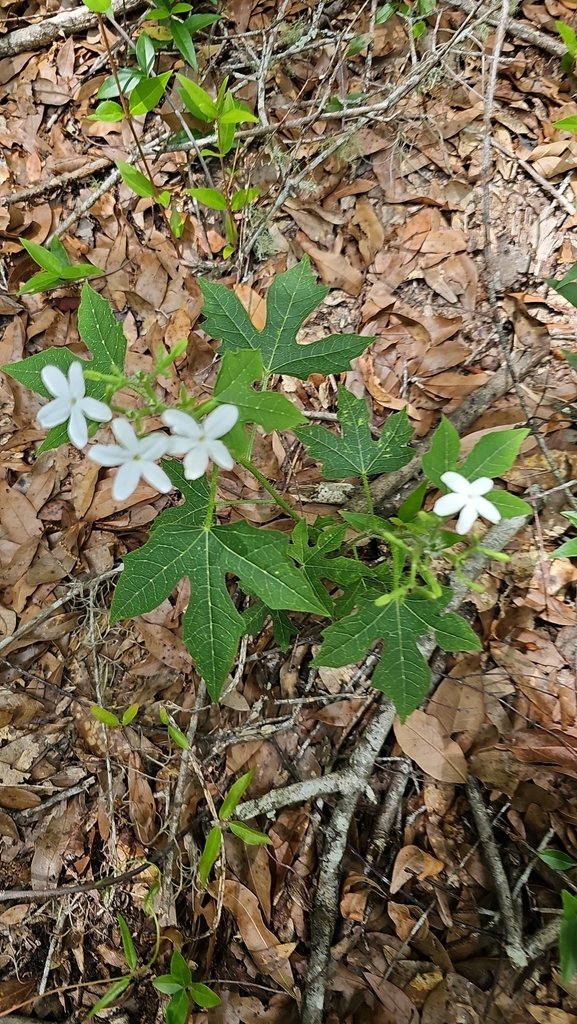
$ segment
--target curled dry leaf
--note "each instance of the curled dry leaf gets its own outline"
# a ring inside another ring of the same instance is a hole
[[[390,893],[394,894],[400,890],[405,883],[416,876],[421,881],[428,877],[438,875],[444,868],[443,862],[432,856],[415,845],[407,845],[400,850],[395,860],[390,888]]]
[[[321,250],[312,244],[300,232],[298,240],[303,250],[309,255],[316,265],[323,283],[331,288],[338,288],[355,297],[360,294],[363,284],[363,275],[342,255]]]
[[[403,725],[398,718],[394,726],[396,739],[404,753],[418,764],[421,769],[437,781],[452,783],[464,783],[467,778],[467,764],[461,749],[437,719],[417,709],[408,718]]]
[[[257,898],[247,887],[228,879],[224,884],[224,906],[228,909],[235,919],[245,945],[252,957],[258,970],[262,973],[268,975],[290,995],[294,995],[294,980],[290,963],[288,958],[295,948],[295,943],[279,944],[276,937],[265,925]]]

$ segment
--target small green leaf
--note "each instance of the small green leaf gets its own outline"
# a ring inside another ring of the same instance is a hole
[[[556,129],[573,133],[573,134],[577,134],[577,116],[573,115],[559,120],[553,123],[553,127]]]
[[[116,165],[121,175],[123,182],[133,191],[138,195],[145,198],[154,197],[156,192],[155,187],[149,179],[136,168],[129,164],[123,161],[116,161]]]
[[[172,955],[170,963],[170,972],[173,979],[185,988],[191,983],[192,976],[189,966],[180,952],[175,950]]]
[[[192,40],[190,32],[186,25],[175,19],[171,19],[170,26],[173,40],[182,56],[186,62],[194,71],[198,71],[198,65],[195,48]]]
[[[572,558],[577,557],[577,538],[574,538],[564,543],[549,556],[551,558],[556,558],[565,557]]]
[[[155,197],[157,201],[163,208],[167,208],[170,203],[171,199],[171,194],[168,190],[164,190]]]
[[[577,54],[577,36],[573,28],[561,20],[556,20],[555,26],[565,45],[570,55],[574,58]]]
[[[514,518],[518,516],[530,515],[533,511],[532,506],[520,498],[508,492],[496,488],[485,495],[487,500],[494,504],[504,519]]]
[[[50,251],[57,259],[61,267],[64,268],[70,266],[70,259],[66,249],[58,236],[54,235],[50,243]]]
[[[138,960],[137,955],[131,934],[126,921],[118,911],[116,915],[120,930],[125,959],[130,971],[134,972],[137,966]]]
[[[90,10],[96,13],[104,14],[111,9],[111,0],[82,0],[83,4]]]
[[[160,889],[160,877],[158,877],[156,881],[149,887],[143,902],[143,907],[144,913],[148,916],[153,916],[155,913],[155,901]]]
[[[220,1005],[221,1001],[217,995],[205,985],[200,983],[191,983],[188,987],[188,992],[196,1004],[203,1008],[211,1008]]]
[[[57,256],[37,243],[20,237],[19,241],[34,261],[42,268],[47,271],[61,276],[62,264]]]
[[[414,39],[417,39],[423,36],[426,32],[426,27],[425,23],[421,21],[418,21],[413,24],[412,29],[412,34]]]
[[[115,714],[108,710],[96,705],[91,705],[90,709],[91,713],[95,719],[105,726],[116,727],[120,726],[120,721]]]
[[[167,730],[170,737],[175,744],[180,748],[185,750],[189,748],[189,744],[187,739],[183,732],[175,726],[169,724]]]
[[[391,472],[409,463],[414,456],[414,451],[406,445],[413,432],[405,411],[395,413],[388,418],[378,440],[372,440],[369,428],[369,411],[365,400],[357,398],[343,386],[338,387],[338,417],[342,430],[342,439],[326,428],[318,425],[303,427],[296,430],[297,437],[307,446],[310,456],[323,462],[323,476],[329,480],[340,480],[349,477]]]
[[[61,272],[61,276],[63,280],[75,281],[84,279],[89,277],[102,276],[105,272],[101,269],[90,264],[78,264],[62,268]]]
[[[251,188],[241,189],[235,193],[231,201],[231,208],[235,213],[245,208],[253,202],[259,195],[261,190],[255,187]]]
[[[192,34],[221,20],[222,15],[214,14],[195,14],[186,19],[185,25],[189,32]]]
[[[370,34],[362,34],[354,37],[350,43],[347,52],[347,57],[353,57],[368,46],[371,40]]]
[[[215,103],[207,92],[190,79],[178,73],[177,78],[182,88],[181,95],[189,111],[195,116],[201,120],[208,122],[214,121],[218,115],[218,111]]]
[[[124,726],[130,723],[134,719],[137,714],[139,710],[139,704],[134,702],[131,706],[126,709],[122,716],[122,725]]]
[[[422,507],[423,502],[427,489],[427,482],[423,481],[409,496],[400,507],[398,511],[398,518],[404,523],[412,522]]]
[[[456,469],[460,446],[459,434],[447,418],[443,415],[441,421],[433,435],[430,450],[422,456],[422,468],[428,479],[440,488],[444,487],[441,480],[442,473]]]
[[[130,976],[117,980],[105,994],[95,1004],[87,1014],[87,1018],[93,1017],[96,1013],[112,1004],[128,987],[131,981]]]
[[[561,922],[559,943],[562,975],[564,984],[568,984],[577,970],[577,897],[562,889],[563,913],[563,918]]]
[[[158,76],[144,79],[133,90],[130,97],[130,112],[132,116],[138,116],[150,112],[159,102],[164,92],[172,73],[170,70]]]
[[[391,18],[396,12],[396,5],[393,3],[386,3],[385,5],[377,10],[375,21],[375,25],[379,25],[383,24]]]
[[[295,405],[283,395],[276,392],[254,391],[252,385],[255,381],[261,381],[263,374],[262,360],[259,352],[245,350],[234,353],[229,352],[224,355],[214,389],[214,396],[220,403],[236,405],[239,410],[239,422],[244,423],[257,423],[268,433],[276,429],[285,430],[302,423],[304,418]]]
[[[230,788],[223,802],[219,811],[219,820],[226,820],[233,814],[242,796],[249,786],[254,775],[254,768],[242,775]]]
[[[117,76],[120,87],[123,94],[128,95],[136,85],[145,77],[143,72],[138,68],[125,68],[121,67],[117,69]],[[101,85],[97,93],[97,99],[102,100],[114,98],[118,96],[118,90],[115,77],[111,74]]]
[[[221,851],[222,837],[221,829],[215,825],[208,834],[203,851],[199,860],[198,872],[199,878],[199,884],[201,888],[205,887],[211,871]]]
[[[150,75],[154,67],[156,52],[153,44],[146,32],[141,32],[137,40],[135,53],[140,68],[146,76]]]
[[[178,210],[173,208],[170,215],[170,229],[175,238],[181,238],[184,228],[184,222]]]
[[[235,245],[227,244],[222,251],[222,257],[225,261],[235,252]]]
[[[564,852],[551,849],[546,849],[538,852],[539,858],[552,869],[558,870],[567,871],[577,866],[577,863],[574,859]]]
[[[37,294],[60,286],[63,280],[60,273],[46,272],[42,272],[35,275],[19,288],[18,295],[29,294]]]
[[[229,822],[230,831],[245,843],[252,846],[257,845],[272,844],[271,839],[265,834],[253,829],[241,822]]]
[[[161,993],[171,995],[182,990],[185,986],[183,986],[170,975],[165,975],[152,979],[153,986]]]
[[[173,995],[165,1009],[165,1018],[166,1024],[186,1024],[189,1012],[189,998],[187,993],[183,988],[180,991]]]
[[[226,198],[219,190],[211,188],[191,188],[185,190],[191,197],[212,209],[219,211],[225,211],[227,208]]]
[[[112,123],[123,120],[124,116],[124,112],[122,106],[117,102],[110,100],[106,100],[98,105],[94,113],[88,116],[86,120]]]
[[[475,445],[463,465],[459,467],[457,471],[468,480],[472,481],[485,476],[493,479],[508,471],[513,465],[518,455],[522,443],[529,433],[529,429],[516,429],[495,431],[484,435]]]
[[[220,115],[219,120],[219,125],[234,125],[246,122],[258,123],[259,118],[243,106],[234,106],[229,110]]]

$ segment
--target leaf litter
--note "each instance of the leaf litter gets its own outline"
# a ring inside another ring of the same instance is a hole
[[[379,436],[393,413],[408,416],[419,437],[484,385],[500,367],[483,262],[482,167],[485,58],[495,38],[492,29],[464,59],[449,55],[439,77],[398,101],[393,122],[376,120],[320,164],[266,224],[245,279],[219,261],[224,240],[218,215],[187,213],[178,257],[147,199],[136,201],[124,185],[103,193],[63,236],[70,258],[104,270],[98,291],[111,303],[129,341],[129,367],[149,371],[156,353],[187,337],[188,348],[159,389],[174,398],[181,384],[198,398],[211,396],[215,375],[209,296],[224,288],[232,318],[266,330],[266,301],[276,280],[307,254],[328,294],[302,326],[292,361],[270,364],[275,395],[288,397],[313,423],[297,431],[329,431],[335,453],[346,451],[330,420],[341,386],[369,404],[369,427]],[[378,798],[393,790],[403,760],[411,775],[377,862],[367,858],[375,827],[375,806],[363,797],[348,839],[326,1014],[327,1023],[373,1021],[433,1024],[468,1019],[569,1023],[577,1018],[577,988],[561,983],[554,946],[541,949],[530,981],[520,985],[502,953],[493,880],[480,853],[464,789],[468,773],[482,781],[495,835],[514,880],[532,862],[522,887],[525,932],[529,939],[559,906],[560,877],[533,855],[542,842],[577,856],[574,566],[568,558],[549,563],[545,557],[566,530],[561,490],[510,545],[510,564],[491,563],[470,605],[483,652],[447,658],[433,696],[388,738],[370,782]],[[36,399],[11,376],[0,378],[0,871],[3,891],[75,886],[159,851],[173,804],[180,756],[159,724],[159,705],[170,707],[179,730],[188,730],[201,680],[182,639],[189,583],[179,579],[157,608],[128,623],[108,620],[114,566],[141,544],[170,501],[143,483],[125,503],[114,502],[109,480],[74,451],[47,452],[33,461],[40,440]],[[518,161],[570,196],[577,194],[575,142],[552,123],[577,113],[557,63],[537,47],[509,35],[497,84],[490,190],[493,271],[518,356],[537,334],[551,343],[553,359],[522,384],[525,409],[513,389],[480,415],[464,444],[496,428],[525,425],[527,409],[545,438],[564,484],[577,477],[572,409],[577,386],[560,350],[575,344],[572,308],[542,280],[563,274],[577,259],[574,223]],[[1,59],[0,249],[7,278],[0,296],[2,364],[58,346],[85,357],[77,325],[78,290],[64,287],[45,296],[14,295],[34,268],[19,239],[43,243],[95,188],[82,170],[93,161],[96,176],[131,150],[126,126],[87,121],[96,89],[108,71],[99,33],[91,30]],[[309,950],[311,901],[330,796],[259,819],[273,845],[249,848],[230,834],[223,892],[192,893],[187,884],[163,909],[161,959],[182,948],[223,998],[222,1007],[193,1015],[194,1022],[296,1021]],[[204,782],[188,774],[179,811],[178,871],[185,878],[211,819],[206,795],[219,800],[240,773],[256,768],[248,799],[349,762],[366,713],[366,682],[353,667],[313,668],[318,633],[310,606],[301,643],[284,651],[274,621],[265,622],[231,670],[229,691],[221,705],[202,704],[194,743]],[[80,1021],[103,990],[96,985],[32,1004],[46,966],[52,987],[116,975],[123,965],[114,910],[122,908],[143,961],[154,943],[142,902],[157,869],[148,874],[111,888],[109,902],[94,891],[41,903],[15,897],[0,908],[0,1012]],[[328,74],[341,104],[363,88],[366,50],[343,57],[342,35],[366,35],[370,17],[359,3],[339,11],[312,48],[297,48],[307,10],[292,2],[285,12],[286,40],[263,82],[274,142],[245,141],[237,161],[246,182],[261,187],[257,216],[264,217],[284,182],[313,160],[346,119],[314,120],[310,129],[284,127],[315,109]],[[311,519],[343,501],[319,498],[321,452],[305,457],[295,430],[258,437],[255,451],[268,478],[283,481]],[[250,108],[258,102],[257,82],[242,73],[248,49],[275,20],[274,5],[232,1],[214,38]],[[398,13],[373,30],[371,89],[380,96],[403,81],[412,52],[404,20]],[[273,507],[261,505],[240,466],[224,477],[223,521],[240,534],[248,523],[268,522],[282,534],[289,526]],[[307,377],[306,345],[361,331],[369,345],[342,374],[327,351],[324,373]],[[506,481],[513,493],[559,485],[530,437]],[[553,36],[554,19],[575,22],[572,3],[524,4],[523,24]],[[156,185],[187,186],[185,153],[161,153],[154,164]],[[124,1020],[156,1020],[155,996],[139,982],[123,1001]],[[89,708],[99,701],[117,713],[138,703],[137,721],[105,732]],[[216,43],[209,37],[198,44],[199,69],[214,83]],[[35,20],[16,5],[7,5],[3,34]],[[440,7],[442,33],[464,18],[461,4]],[[39,3],[33,17],[50,18],[56,5]],[[197,161],[191,161],[195,185],[205,184]]]

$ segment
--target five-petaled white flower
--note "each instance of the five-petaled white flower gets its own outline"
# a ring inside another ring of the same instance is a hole
[[[441,477],[442,482],[449,488],[451,492],[439,498],[433,508],[434,513],[442,517],[452,516],[460,512],[456,530],[457,534],[464,535],[470,531],[479,516],[483,517],[493,523],[500,522],[501,514],[494,504],[482,496],[493,489],[493,481],[489,478],[483,477],[471,482],[458,473],[451,471],[444,473]]]
[[[47,365],[41,371],[41,380],[48,391],[55,399],[41,408],[36,417],[43,428],[48,429],[62,424],[68,421],[67,431],[70,442],[79,449],[85,448],[88,440],[87,418],[99,422],[108,422],[112,417],[112,411],[102,402],[85,395],[85,382],[81,362],[75,361],[69,366],[68,377],[55,365]]]
[[[156,464],[156,460],[166,454],[170,440],[167,435],[158,432],[154,432],[139,440],[128,420],[117,419],[112,422],[112,429],[119,445],[95,444],[87,454],[91,460],[100,465],[108,467],[120,467],[113,482],[112,496],[115,501],[122,502],[130,496],[137,486],[142,476],[151,487],[165,494],[172,489],[172,483],[163,469]]]
[[[184,471],[186,479],[193,480],[199,478],[205,473],[210,459],[222,469],[229,470],[233,469],[234,461],[226,446],[218,439],[228,433],[237,422],[240,412],[235,405],[223,404],[215,409],[201,422],[196,421],[193,417],[179,410],[169,410],[163,413],[162,421],[173,430],[173,435],[169,440],[168,452],[173,455],[184,455]]]

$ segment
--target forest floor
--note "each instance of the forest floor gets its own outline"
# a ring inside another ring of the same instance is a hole
[[[192,1011],[193,1024],[316,1024],[478,1024],[576,1024],[577,978],[563,984],[557,948],[562,888],[577,892],[573,876],[548,867],[535,852],[549,846],[577,858],[577,565],[547,558],[571,527],[562,515],[577,484],[576,379],[561,350],[577,350],[575,309],[544,280],[562,277],[577,261],[577,138],[552,124],[577,113],[574,76],[563,71],[557,19],[577,28],[577,2],[527,3],[510,18],[505,3],[440,0],[415,40],[409,18],[398,13],[379,25],[376,2],[229,0],[219,10],[222,19],[195,39],[202,85],[214,95],[224,77],[262,122],[241,132],[234,158],[239,184],[261,189],[257,203],[241,217],[239,252],[223,261],[224,231],[220,213],[194,209],[183,190],[207,184],[194,152],[163,149],[162,132],[173,116],[169,105],[133,121],[142,142],[149,142],[156,183],[181,197],[185,230],[176,248],[152,199],[137,198],[110,170],[133,152],[128,124],[90,121],[97,89],[109,74],[108,50],[94,21],[76,31],[50,27],[61,14],[57,0],[4,1],[0,8],[0,318],[0,366],[55,345],[83,351],[77,328],[78,287],[19,297],[18,290],[36,269],[19,238],[43,244],[57,231],[73,262],[91,262],[106,274],[93,282],[123,321],[132,369],[150,370],[158,348],[189,339],[164,392],[209,396],[215,377],[215,344],[203,331],[199,277],[217,278],[237,293],[258,328],[264,324],[269,283],[306,254],[329,294],[301,331],[301,342],[351,330],[374,339],[342,378],[279,378],[275,385],[313,419],[332,422],[339,382],[368,401],[376,430],[393,410],[407,408],[418,440],[468,402],[465,451],[487,430],[530,425],[531,433],[505,483],[514,494],[549,494],[507,546],[509,563],[491,562],[464,605],[484,651],[433,659],[436,687],[413,729],[388,725],[376,757],[367,755],[367,732],[380,714],[369,680],[374,659],[343,669],[310,668],[320,626],[303,616],[300,636],[283,652],[268,628],[242,645],[224,701],[209,703],[180,634],[187,581],[154,612],[110,626],[107,614],[117,566],[173,499],[142,483],[126,502],[114,502],[110,477],[71,447],[34,455],[44,435],[36,422],[39,400],[7,375],[0,380],[0,1017],[79,1023],[124,965],[116,912],[127,919],[141,964],[152,956],[155,929],[143,901],[159,875],[160,952],[153,973],[166,973],[173,949],[180,950],[222,1001],[218,1008]],[[319,489],[320,470],[291,433],[257,436],[254,457],[260,471],[311,517],[337,512],[350,496]],[[229,834],[220,881],[199,892],[193,886],[195,858],[211,823],[210,804],[251,768],[252,824],[268,833],[271,846],[249,846]],[[288,528],[277,508],[263,504],[242,466],[223,475],[227,518]],[[98,1018],[124,1024],[161,1021],[165,1001],[144,973]],[[304,995],[312,934],[332,947],[320,983],[322,1012]],[[137,702],[139,716],[125,728],[105,730],[89,710],[94,703],[118,712]],[[169,743],[157,715],[162,704],[191,741],[191,752]],[[336,878],[329,879],[330,841],[340,826],[345,853]],[[114,10],[126,34],[136,34],[144,7]],[[493,402],[482,398],[507,361],[511,374]],[[113,25],[105,31],[121,65],[131,60]],[[370,785],[357,789],[346,768],[355,756]],[[265,794],[314,780],[267,806]],[[335,931],[325,922],[332,898],[338,912]],[[177,66],[178,55],[166,53],[163,69]],[[93,882],[117,874],[102,892]]]

